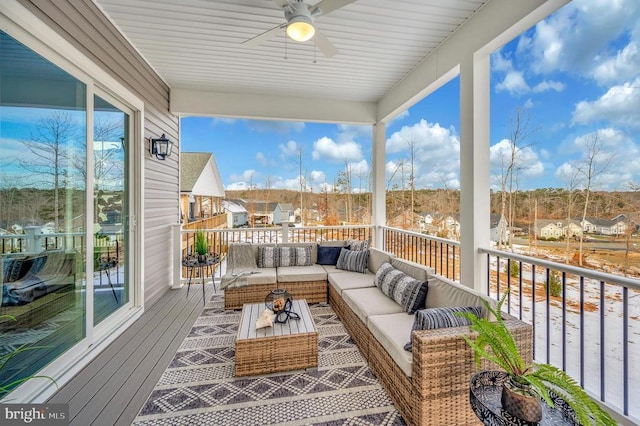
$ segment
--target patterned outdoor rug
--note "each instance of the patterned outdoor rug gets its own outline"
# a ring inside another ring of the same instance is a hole
[[[403,420],[330,306],[326,305],[312,305],[311,310],[319,335],[319,367],[317,371],[298,371],[240,378],[234,378],[234,342],[241,311],[224,311],[222,295],[214,295],[201,314],[134,422],[135,426],[150,425],[231,425],[235,426],[276,424],[281,425],[405,425]]]

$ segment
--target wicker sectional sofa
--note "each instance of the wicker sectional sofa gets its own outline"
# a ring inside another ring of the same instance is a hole
[[[480,299],[485,297],[465,287],[434,274],[432,269],[394,257],[390,254],[371,248],[369,252],[368,270],[366,274],[341,271],[328,273],[330,305],[338,315],[405,420],[409,425],[476,425],[481,424],[471,409],[469,401],[469,380],[476,371],[472,353],[462,335],[473,337],[468,326],[412,331],[415,315],[408,314],[393,300],[383,294],[374,284],[375,272],[385,261],[415,279],[428,281],[428,291],[424,308],[443,307],[476,306],[481,305]],[[531,362],[532,354],[532,326],[509,316],[506,322],[516,339],[525,359]],[[403,347],[411,339],[413,352],[406,351]],[[488,364],[482,368],[492,368]]]
[[[291,294],[294,299],[306,299],[309,304],[327,302],[327,272],[323,266],[316,264],[317,258],[317,243],[287,243],[285,244],[253,244],[254,255],[258,261],[258,251],[260,247],[311,247],[311,266],[280,266],[272,268],[257,268],[258,273],[247,276],[247,286],[228,288],[224,289],[225,297],[225,309],[241,309],[244,303],[258,303],[264,301],[266,295],[272,290],[278,288],[284,288]]]
[[[338,269],[335,265],[317,264],[318,253],[316,244],[312,244],[313,266],[260,268],[260,273],[249,277],[248,286],[225,289],[225,308],[240,309],[243,303],[256,303],[262,301],[268,292],[275,288],[284,288],[296,298],[305,298],[310,303],[326,302],[328,293],[328,300],[372,369],[387,391],[406,422],[411,425],[475,425],[480,424],[470,407],[469,398],[469,380],[476,370],[471,350],[462,336],[472,336],[468,326],[412,331],[415,315],[406,313],[401,305],[383,293],[375,284],[376,271],[386,262],[416,280],[429,282],[424,308],[445,307],[481,306],[481,299],[490,300],[468,288],[435,274],[432,269],[397,258],[391,254],[374,248],[368,249],[368,263],[364,273]],[[505,314],[507,324],[515,337],[525,361],[532,360],[532,326]],[[410,339],[412,343],[412,353],[403,348]],[[331,246],[344,246],[347,242],[330,242]],[[308,242],[288,246],[309,246]],[[482,368],[493,368],[485,364]]]

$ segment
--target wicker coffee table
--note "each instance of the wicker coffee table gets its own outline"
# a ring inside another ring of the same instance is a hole
[[[306,300],[293,300],[292,310],[301,316],[299,320],[290,319],[284,324],[274,324],[274,326],[256,330],[256,320],[266,308],[265,303],[249,304],[244,304],[236,339],[235,358],[235,376],[257,375],[285,371],[318,367],[318,334]]]

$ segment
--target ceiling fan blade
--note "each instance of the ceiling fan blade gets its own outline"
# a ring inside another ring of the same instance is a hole
[[[321,11],[322,15],[326,15],[332,12],[337,9],[341,8],[350,4],[356,0],[324,0],[310,8],[310,11],[313,15],[318,8]]]
[[[278,7],[282,9],[285,6],[289,4],[289,1],[287,0],[273,0],[274,3],[278,5]]]
[[[287,24],[286,23],[277,26],[265,32],[243,42],[243,46],[248,47],[254,47],[259,45],[263,43],[269,39],[279,34],[283,28],[285,28]]]
[[[338,50],[320,31],[316,30],[314,37],[314,41],[319,50],[323,53],[324,56],[329,58],[334,56],[340,52]]]

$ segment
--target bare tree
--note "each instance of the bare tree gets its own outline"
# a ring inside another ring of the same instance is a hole
[[[501,165],[498,177],[501,189],[501,202],[500,213],[502,217],[507,219],[506,222],[501,219],[498,246],[500,247],[504,246],[508,233],[508,245],[512,250],[512,237],[511,232],[507,233],[507,226],[511,226],[514,220],[515,202],[515,197],[514,190],[517,190],[519,173],[527,166],[523,163],[522,154],[522,150],[531,144],[523,144],[531,135],[534,130],[531,127],[531,117],[529,112],[523,107],[518,106],[513,113],[510,119],[510,132],[508,140],[509,145],[506,153],[500,153],[500,159]]]
[[[54,220],[56,231],[59,225],[60,195],[61,181],[69,172],[67,151],[71,142],[78,136],[78,124],[70,113],[59,111],[55,111],[49,116],[38,121],[34,132],[30,134],[30,139],[21,141],[29,153],[20,162],[20,166],[28,172],[45,177],[48,176],[54,181],[52,182],[45,178],[43,184],[53,184],[54,196]]]
[[[584,185],[585,200],[582,215],[581,226],[583,226],[586,218],[592,186],[595,185],[598,177],[608,170],[614,155],[603,153],[603,142],[599,136],[598,130],[586,139],[586,157],[582,164],[578,167],[578,171],[583,177],[585,182]],[[581,232],[579,238],[579,265],[583,267],[583,247],[584,233]]]
[[[348,223],[351,223],[352,205],[352,173],[351,166],[346,159],[344,160],[345,168],[338,173],[337,185],[342,193],[345,194],[345,199],[346,219]]]
[[[410,165],[409,176],[410,200],[410,229],[414,229],[415,225],[414,221],[415,197],[415,169],[416,145],[416,141],[412,136],[407,140],[407,144],[409,149],[409,161]]]
[[[567,265],[570,261],[571,238],[570,237],[570,225],[572,217],[572,212],[575,205],[578,194],[579,178],[579,170],[571,168],[564,173],[563,178],[565,182],[567,192],[566,197],[567,206],[566,209],[566,218],[565,241],[566,245],[565,262]]]

